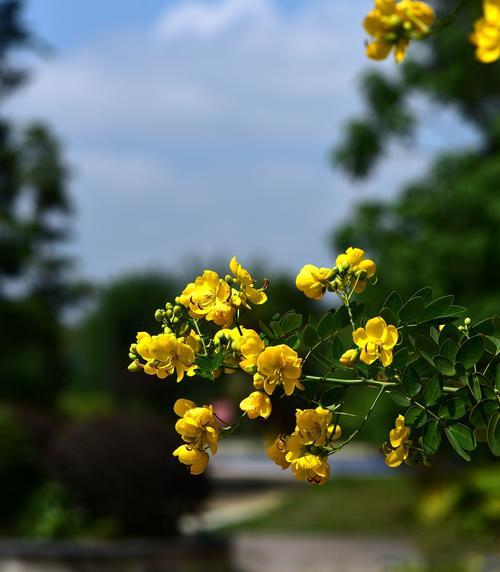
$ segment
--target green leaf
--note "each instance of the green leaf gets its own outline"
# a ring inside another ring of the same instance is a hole
[[[350,305],[351,309],[351,313],[354,321],[358,320],[361,316],[363,311],[364,305],[364,303],[360,303],[355,301],[351,301]]]
[[[451,339],[458,344],[458,343],[462,336],[462,334],[454,324],[446,324],[440,332],[439,337],[439,344],[442,345],[446,339]]]
[[[313,326],[309,324],[307,324],[304,329],[302,333],[302,339],[305,346],[311,348],[320,342],[320,338],[317,332]]]
[[[455,420],[459,419],[465,415],[466,411],[466,407],[464,402],[457,398],[452,398],[444,402],[440,407],[438,413],[439,417],[446,420]]]
[[[416,370],[411,367],[405,369],[402,375],[402,379],[401,379],[404,389],[408,396],[413,397],[417,395],[421,389],[421,385],[419,381],[419,376]]]
[[[489,353],[493,355],[497,355],[500,351],[500,340],[493,336],[481,335],[483,342],[483,346],[485,350]]]
[[[317,328],[318,335],[322,338],[326,338],[330,335],[336,331],[334,329],[336,320],[335,316],[335,312],[330,311],[323,316],[320,321]]]
[[[493,455],[500,456],[500,413],[495,413],[491,418],[488,426],[487,435],[487,439],[488,445]]]
[[[431,289],[430,285],[419,290],[412,295],[411,298],[419,297],[419,296],[423,298],[425,303],[427,304],[431,302],[432,298],[432,287]]]
[[[287,333],[291,332],[301,327],[303,318],[301,314],[291,311],[284,315],[280,321],[280,324],[283,330]]]
[[[452,363],[455,362],[457,350],[458,350],[458,346],[452,339],[448,338],[444,342],[441,347],[439,353],[451,361]]]
[[[384,303],[384,307],[388,308],[393,311],[393,313],[397,316],[402,305],[402,301],[400,295],[395,291],[393,291],[388,297]]]
[[[342,387],[334,387],[326,390],[323,394],[321,398],[321,403],[324,408],[339,404],[342,400],[346,390]]]
[[[390,392],[388,395],[391,400],[398,405],[403,407],[407,407],[411,404],[411,400],[406,396],[401,393],[397,392]]]
[[[388,324],[392,324],[397,325],[398,321],[396,316],[393,311],[389,308],[385,307],[379,312],[379,316],[383,318],[386,322]]]
[[[471,424],[478,428],[484,428],[488,427],[489,422],[492,416],[495,412],[499,410],[499,405],[495,401],[491,400],[484,400],[476,405],[472,410],[469,417]]]
[[[494,318],[489,317],[471,326],[469,331],[471,335],[483,334],[486,335],[493,335],[495,330],[494,323]]]
[[[276,338],[280,338],[284,336],[285,335],[285,331],[277,321],[271,321],[270,324],[269,324]]]
[[[458,423],[447,426],[447,430],[454,438],[461,448],[465,449],[467,451],[471,451],[475,449],[477,445],[476,439],[471,429],[463,424]]]
[[[272,331],[270,329],[263,321],[259,321],[258,324],[260,329],[270,341],[274,339],[274,335]]]
[[[287,338],[286,338],[284,343],[294,350],[297,351],[300,347],[301,343],[300,336],[296,333],[297,334],[293,334]]]
[[[500,364],[496,366],[495,381],[495,386],[498,391],[500,391]]]
[[[441,431],[439,423],[437,419],[432,419],[427,423],[423,432],[423,436],[422,440],[423,448],[426,453],[431,455],[436,453],[439,449],[441,442]]]
[[[401,369],[405,367],[407,363],[409,354],[409,350],[405,347],[403,347],[396,352],[393,357],[393,361],[390,368],[397,370]]]
[[[427,419],[427,414],[425,410],[420,406],[414,405],[408,409],[405,413],[405,423],[409,426],[416,428],[418,428],[422,426],[426,423]]]
[[[337,362],[343,353],[344,349],[342,343],[339,338],[335,337],[335,338],[331,339],[327,343],[325,350],[325,356],[329,362]]]
[[[425,303],[423,298],[419,296],[420,297],[412,298],[405,303],[401,309],[399,313],[399,317],[402,322],[408,323],[416,321],[422,314],[425,308]]]
[[[481,401],[482,397],[482,392],[481,388],[480,379],[477,374],[470,374],[468,377],[468,383],[470,391],[477,402]]]
[[[410,362],[409,366],[416,370],[421,378],[427,378],[432,377],[435,373],[435,366],[423,358],[419,358],[411,362]]]
[[[422,315],[422,322],[424,322],[436,319],[446,314],[448,310],[453,303],[454,297],[453,295],[439,297],[426,307]]]
[[[481,336],[477,335],[466,340],[459,348],[457,354],[456,359],[463,364],[466,369],[469,369],[475,365],[482,357],[484,350]]]
[[[433,358],[439,353],[439,349],[437,345],[428,337],[422,335],[418,335],[415,339],[415,346],[417,351],[430,363],[434,365]]]
[[[463,458],[467,461],[470,462],[471,458],[469,454],[462,448],[451,431],[450,431],[448,427],[445,428],[445,433],[450,443],[455,451]]]
[[[338,331],[349,325],[350,321],[348,312],[346,306],[341,306],[335,313],[335,321],[333,327],[333,331]]]
[[[448,376],[453,376],[455,373],[455,369],[454,365],[450,360],[443,356],[439,355],[434,357],[433,362],[435,366],[443,375]]]
[[[427,406],[431,406],[438,402],[441,397],[442,393],[441,383],[438,375],[436,375],[428,382],[423,391],[424,402]]]

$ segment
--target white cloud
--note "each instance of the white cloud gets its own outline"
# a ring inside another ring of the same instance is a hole
[[[180,260],[238,254],[243,260],[260,255],[279,268],[295,269],[305,261],[327,261],[329,254],[324,235],[347,214],[354,203],[381,189],[386,197],[394,192],[400,180],[420,172],[427,157],[401,150],[395,160],[387,160],[378,180],[354,193],[349,183],[331,170],[326,157],[330,146],[341,135],[343,122],[360,108],[356,77],[366,66],[363,50],[363,32],[360,24],[366,5],[348,0],[303,2],[295,12],[285,12],[269,0],[223,0],[207,3],[182,0],[162,13],[148,30],[120,30],[44,64],[31,85],[10,104],[10,111],[21,118],[41,117],[51,123],[66,143],[75,174],[72,187],[79,212],[77,221],[78,248],[89,275],[103,277],[134,267],[159,263],[177,267]]]
[[[270,6],[265,0],[224,0],[217,3],[208,4],[204,2],[188,0],[166,10],[159,20],[155,28],[155,34],[158,39],[165,40],[186,36],[211,37],[250,19],[255,18],[269,17],[271,13]]]

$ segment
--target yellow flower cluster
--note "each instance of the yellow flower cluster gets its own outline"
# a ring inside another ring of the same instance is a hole
[[[373,277],[376,272],[376,265],[372,260],[365,258],[365,253],[362,249],[349,247],[345,253],[339,255],[336,260],[336,264],[333,268],[317,267],[311,264],[306,264],[300,271],[296,278],[296,286],[301,291],[310,299],[318,300],[322,298],[326,291],[339,292],[344,292],[348,295],[347,289],[359,293],[363,292],[366,286],[367,280]]]
[[[304,481],[314,484],[325,484],[329,478],[330,468],[328,462],[328,453],[331,448],[331,443],[341,437],[341,426],[332,424],[332,413],[328,410],[321,407],[314,409],[296,410],[296,424],[295,431],[290,435],[279,435],[268,449],[268,457],[284,469],[290,468],[297,480]]]
[[[410,40],[423,38],[428,34],[435,19],[434,9],[426,3],[416,0],[375,0],[375,7],[367,16],[364,21],[365,31],[374,39],[366,45],[366,55],[371,59],[384,61],[393,49],[395,58],[398,63],[404,60]]]
[[[213,405],[198,407],[194,402],[187,399],[178,399],[174,406],[174,412],[180,417],[175,426],[176,431],[180,434],[185,444],[178,447],[173,453],[174,456],[178,457],[180,462],[190,467],[191,474],[195,475],[200,474],[204,471],[210,459],[205,449],[209,449],[214,455],[217,451],[217,446],[220,433],[220,425],[214,413]]]
[[[469,39],[476,47],[476,58],[483,63],[492,63],[500,58],[500,0],[483,0],[483,16],[475,22],[474,30]]]
[[[240,365],[247,371],[252,371],[256,368],[253,379],[254,386],[258,390],[253,392],[240,403],[240,409],[247,413],[248,417],[252,419],[259,417],[266,419],[270,416],[272,409],[270,397],[278,386],[282,387],[285,394],[289,396],[296,389],[305,389],[300,381],[302,370],[302,361],[295,350],[284,344],[272,346],[266,348],[255,339],[250,337],[247,341],[246,345],[242,345],[242,353],[246,351],[245,358]]]
[[[155,375],[162,380],[175,372],[179,383],[185,375],[191,376],[195,375],[196,366],[194,365],[195,355],[199,348],[199,338],[192,330],[188,336],[178,338],[172,333],[164,333],[152,336],[146,332],[138,332],[137,341],[131,348],[144,362],[137,358],[132,364],[132,368],[142,368],[146,374]]]
[[[257,305],[265,303],[267,298],[263,288],[255,288],[255,282],[248,271],[243,268],[237,261],[235,256],[230,262],[230,269],[234,276],[228,276],[222,280],[217,273],[211,270],[205,270],[203,274],[197,277],[194,282],[188,284],[177,301],[188,309],[191,317],[197,319],[204,318],[224,328],[228,328],[232,325],[236,310],[243,306],[249,308],[249,302]],[[239,285],[239,289],[235,289],[234,285]]]
[[[404,461],[408,459],[410,448],[413,442],[409,441],[411,429],[405,426],[405,416],[399,415],[395,422],[395,428],[390,431],[389,442],[384,444],[382,447],[382,451],[385,456],[385,461],[386,465],[392,468],[400,466]]]
[[[376,317],[367,321],[365,327],[358,328],[352,333],[353,340],[359,349],[352,349],[348,350],[341,356],[340,361],[343,364],[350,367],[357,361],[358,357],[364,363],[369,365],[379,359],[384,367],[389,366],[393,360],[393,348],[397,344],[399,335],[395,325],[388,325],[382,317]]]

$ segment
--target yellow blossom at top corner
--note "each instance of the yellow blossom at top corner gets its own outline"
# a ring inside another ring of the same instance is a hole
[[[423,38],[428,34],[435,20],[435,14],[433,8],[425,2],[418,0],[375,0],[375,6],[364,19],[364,30],[374,39],[366,45],[366,55],[371,59],[384,61],[393,49],[396,61],[400,63],[404,60],[410,40]]]
[[[219,326],[226,328],[232,325],[235,309],[231,302],[231,288],[227,282],[221,279],[217,273],[211,270],[205,270],[202,276],[198,276],[193,283],[188,284],[178,299],[179,303],[189,309],[189,313],[192,318],[204,318],[208,321],[212,321]]]
[[[337,256],[336,261],[336,268],[340,274],[347,274],[349,278],[349,283],[356,293],[362,293],[366,286],[367,279],[372,278],[376,272],[376,264],[370,259],[365,258],[365,252],[359,248],[348,247],[346,252]]]
[[[247,300],[253,304],[258,305],[265,303],[267,300],[267,296],[264,291],[264,287],[260,288],[255,288],[255,281],[247,270],[237,261],[236,257],[233,257],[230,262],[229,267],[234,277],[236,282],[239,286],[239,291],[233,288],[232,299],[233,303],[237,306],[243,305],[247,305]]]
[[[361,361],[368,365],[379,359],[384,367],[388,366],[392,363],[393,357],[392,351],[398,340],[398,331],[394,325],[388,325],[382,317],[376,317],[368,320],[364,328],[359,328],[353,332],[353,341],[361,350],[360,357]]]
[[[295,388],[300,389],[305,389],[300,381],[302,370],[302,360],[298,356],[297,352],[285,344],[267,347],[259,356],[257,362],[257,372],[254,376],[254,384],[257,389],[263,388],[270,396],[278,386],[282,386],[286,395],[291,395]]]
[[[474,31],[468,38],[476,47],[475,55],[477,60],[483,63],[491,63],[500,59],[500,0],[483,0],[483,16],[477,20],[474,25]]]
[[[320,267],[310,264],[306,264],[300,271],[296,278],[296,287],[306,295],[309,299],[320,300],[330,286],[330,281],[334,274],[333,268]]]
[[[195,375],[196,367],[194,364],[197,346],[197,342],[195,338],[190,336],[178,338],[172,333],[164,333],[152,336],[146,332],[138,332],[137,337],[136,352],[147,363],[135,362],[143,369],[146,374],[155,375],[162,380],[175,372],[177,375],[177,382],[181,381],[186,373],[189,377]]]

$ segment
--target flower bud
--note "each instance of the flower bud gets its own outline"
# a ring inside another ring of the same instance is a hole
[[[157,322],[161,322],[164,316],[164,311],[161,309],[157,309],[155,312],[154,317]]]
[[[130,353],[136,353],[137,345],[138,344],[134,343],[130,345],[129,350]]]
[[[135,361],[134,361],[127,367],[128,371],[133,372],[138,372],[142,370],[142,367]]]
[[[166,315],[168,319],[171,319],[173,315],[173,311],[174,310],[170,309],[166,311]]]
[[[465,317],[464,324],[467,326],[471,325],[471,319],[472,318],[468,317],[466,319]]]
[[[167,302],[165,305],[165,309],[168,310],[172,310],[173,308],[173,304],[171,302]]]
[[[230,275],[226,275],[224,279],[225,281],[228,285],[232,285],[234,281],[234,278]]]
[[[177,317],[181,315],[182,313],[182,307],[178,305],[175,305],[173,309],[173,315]]]

